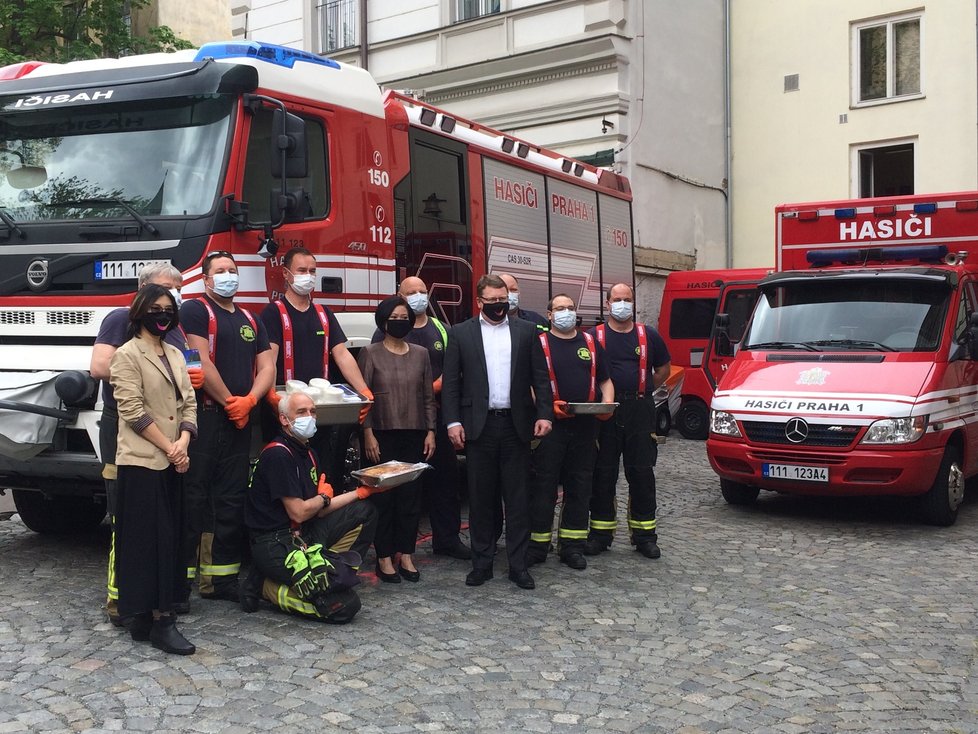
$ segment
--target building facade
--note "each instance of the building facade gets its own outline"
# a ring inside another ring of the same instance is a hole
[[[249,0],[232,0],[234,32],[240,37],[293,46],[364,67],[385,87],[408,91],[434,105],[556,151],[623,173],[632,183],[639,308],[648,321],[657,317],[662,275],[670,270],[722,266],[727,259],[727,227],[724,12],[724,0],[560,0]]]
[[[891,0],[815,0],[787,3],[764,0],[738,0],[733,6],[731,25],[733,259],[737,266],[771,266],[774,260],[774,207],[780,203],[978,189],[978,94],[976,82],[976,4],[969,0],[950,0],[924,5]]]
[[[154,0],[145,6],[132,9],[131,20],[134,33],[143,34],[151,27],[160,26],[168,26],[177,36],[198,46],[211,41],[230,37],[232,32],[231,19],[231,9],[227,0]]]

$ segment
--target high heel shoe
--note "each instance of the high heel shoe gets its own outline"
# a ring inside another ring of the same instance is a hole
[[[375,567],[375,573],[380,581],[388,583],[401,583],[401,576],[396,572],[388,574],[382,571],[378,561]]]
[[[398,566],[398,572],[401,577],[408,581],[413,582],[418,582],[420,579],[420,571],[416,570],[410,571],[402,566]]]

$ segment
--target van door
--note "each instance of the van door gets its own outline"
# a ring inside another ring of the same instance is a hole
[[[759,295],[756,282],[726,283],[721,290],[716,313],[726,313],[729,317],[728,336],[736,351]],[[720,356],[715,352],[716,333],[715,326],[705,349],[703,364],[708,379],[714,390],[733,359],[733,356]]]

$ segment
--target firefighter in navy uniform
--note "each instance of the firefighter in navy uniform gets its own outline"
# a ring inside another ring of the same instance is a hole
[[[323,378],[335,383],[344,381],[369,399],[373,397],[364,381],[356,360],[346,347],[346,335],[331,310],[326,306],[314,303],[312,296],[315,289],[317,263],[312,253],[303,247],[294,247],[283,256],[283,267],[286,290],[285,297],[270,303],[259,316],[267,332],[276,370],[275,384],[282,385],[288,380],[300,380],[307,383],[314,378]],[[319,428],[312,443],[327,473],[340,485],[351,428],[347,426]],[[262,420],[264,437],[268,441],[278,429],[278,395],[273,385],[262,404]],[[361,424],[369,406],[365,406],[360,418]]]
[[[241,607],[246,612],[256,612],[261,597],[284,611],[320,621],[338,624],[350,622],[362,605],[352,587],[358,583],[356,572],[374,537],[378,515],[373,504],[361,501],[377,490],[361,487],[355,491],[335,495],[325,475],[320,473],[317,458],[308,441],[316,433],[315,404],[309,396],[296,392],[279,402],[279,432],[260,454],[249,483],[245,515],[251,542],[252,566],[241,590]]]
[[[248,474],[251,433],[249,422],[257,401],[267,393],[274,380],[274,363],[265,330],[250,312],[237,307],[233,300],[238,288],[237,267],[230,252],[216,251],[205,255],[202,266],[205,296],[184,302],[179,317],[191,346],[198,350],[204,374],[203,390],[198,391],[198,437],[189,448],[191,466],[185,481],[185,552],[187,560],[188,597],[192,580],[196,574],[201,598],[238,601],[238,578],[244,541],[244,503]]]
[[[427,498],[432,536],[432,550],[434,554],[465,560],[471,559],[471,550],[458,538],[461,527],[457,455],[448,437],[447,430],[441,417],[440,398],[444,357],[449,337],[445,325],[436,318],[427,314],[429,302],[427,286],[421,278],[410,276],[401,281],[397,294],[404,298],[416,316],[415,325],[404,341],[424,347],[428,351],[431,367],[434,391],[439,411],[437,421],[435,454],[427,461],[433,468],[422,476],[423,489]],[[372,342],[382,341],[385,335],[378,329],[372,337]]]
[[[653,328],[634,321],[634,293],[630,284],[618,283],[608,289],[606,307],[610,315],[609,321],[593,328],[590,332],[605,350],[609,372],[619,406],[613,419],[604,423],[600,429],[590,508],[590,530],[585,549],[586,555],[597,555],[610,547],[616,527],[616,486],[619,474],[619,462],[622,458],[629,489],[628,520],[631,542],[637,551],[649,559],[661,556],[657,541],[655,466],[657,456],[655,408],[652,392],[668,378],[670,371],[670,356],[663,340]]]
[[[572,298],[563,293],[552,298],[548,307],[551,330],[538,336],[545,354],[554,401],[555,419],[552,432],[543,437],[532,455],[530,493],[531,534],[527,555],[527,565],[545,562],[550,547],[558,485],[563,485],[563,500],[558,530],[558,554],[562,562],[574,569],[583,570],[587,564],[583,554],[588,534],[589,506],[596,453],[598,419],[608,420],[613,414],[591,415],[572,415],[567,412],[567,404],[581,402],[614,403],[614,388],[608,374],[603,350],[591,335],[578,330],[576,307]]]
[[[513,275],[504,272],[496,274],[505,283],[508,291],[509,316],[522,319],[533,324],[541,331],[545,331],[549,328],[550,324],[548,320],[537,312],[524,309],[520,307],[520,292],[518,280]]]

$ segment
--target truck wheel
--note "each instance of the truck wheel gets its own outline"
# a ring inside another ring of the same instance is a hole
[[[41,492],[25,490],[12,490],[15,507],[25,525],[34,532],[46,534],[64,534],[79,533],[91,530],[98,526],[106,515],[106,505],[102,500],[89,497],[69,496],[58,496],[54,499],[49,499]]]
[[[960,466],[959,451],[957,447],[948,445],[945,451],[944,456],[933,484],[929,490],[921,499],[921,510],[924,521],[931,525],[949,526],[955,523],[959,507],[964,497],[965,480]]]
[[[690,439],[705,440],[708,436],[709,410],[703,402],[698,400],[689,400],[682,405],[676,416],[676,422],[679,431],[684,438]]]
[[[672,418],[668,406],[664,404],[656,410],[656,434],[659,436],[667,436],[671,430],[672,424]]]
[[[752,504],[757,500],[759,493],[759,488],[732,481],[731,480],[721,479],[720,484],[722,494],[727,503],[733,505],[748,505]]]

